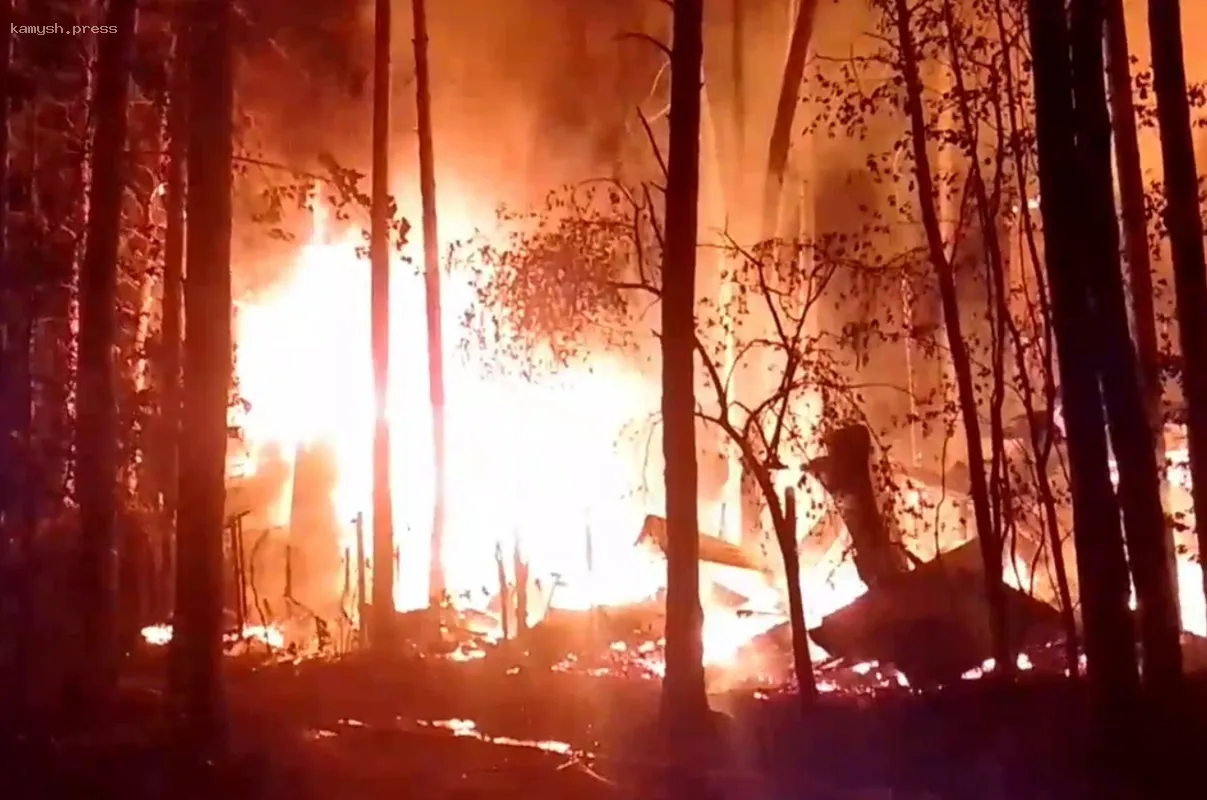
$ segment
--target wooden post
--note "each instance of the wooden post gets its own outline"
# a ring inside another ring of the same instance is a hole
[[[514,541],[513,557],[515,580],[516,621],[516,637],[521,638],[526,634],[528,627],[528,597],[527,593],[528,571],[528,566],[523,557],[518,532]]]
[[[351,592],[351,548],[345,547],[342,554],[343,568],[343,580],[342,597],[347,598]]]
[[[357,621],[359,629],[363,632],[366,624],[366,616],[365,611],[367,606],[365,550],[364,535],[363,511],[355,517],[357,568]],[[362,645],[364,640],[362,636]]]
[[[585,548],[586,568],[590,593],[589,606],[593,611],[596,605],[593,539],[592,529],[589,524],[585,527]]]
[[[395,589],[397,585],[400,565],[400,548],[395,544],[393,551],[393,569],[391,575],[392,581],[389,596],[390,609],[394,608]]]
[[[250,618],[247,605],[247,573],[245,555],[244,530],[243,523],[246,512],[237,515],[234,520],[234,529],[233,534],[236,571],[237,594],[238,612],[241,630]]]
[[[291,600],[293,595],[292,585],[293,581],[292,568],[292,545],[287,542],[285,550],[285,580],[284,597]]]
[[[509,588],[507,578],[503,551],[501,541],[496,541],[495,555],[499,585],[500,615],[503,640],[510,638],[509,623],[509,613],[511,609]]]
[[[242,590],[236,532],[238,517],[233,517],[227,520],[226,529],[228,536],[230,559],[231,589],[231,597],[236,615],[239,630],[242,631],[245,621],[243,615],[242,603],[239,596]]]

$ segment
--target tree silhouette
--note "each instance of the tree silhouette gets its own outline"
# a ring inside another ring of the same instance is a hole
[[[702,729],[708,712],[703,671],[702,616],[699,595],[698,481],[695,435],[695,301],[701,105],[700,78],[703,54],[703,3],[699,0],[681,0],[675,5],[671,51],[671,97],[666,168],[665,230],[662,260],[661,349],[663,445],[667,519],[666,673],[663,682],[663,714],[670,729],[682,735]]]
[[[1207,263],[1204,255],[1201,189],[1195,162],[1181,32],[1181,13],[1179,0],[1150,0],[1148,6],[1153,58],[1153,85],[1156,93],[1166,197],[1163,216],[1173,260],[1180,348],[1184,364],[1182,379],[1187,411],[1188,446],[1192,479],[1192,497],[1200,562],[1207,549],[1207,332],[1201,310],[1207,302]],[[1204,570],[1203,585],[1207,595],[1207,570]]]
[[[110,0],[105,21],[116,29],[114,34],[101,40],[95,105],[97,118],[92,140],[92,170],[86,245],[80,273],[79,392],[76,426],[77,478],[81,531],[81,572],[77,588],[87,674],[79,677],[83,702],[95,713],[106,706],[116,685],[118,650],[116,633],[117,565],[116,527],[118,470],[118,425],[114,350],[117,343],[117,300],[118,260],[122,218],[121,203],[126,173],[125,147],[132,47],[136,9],[135,0]]]
[[[373,448],[373,564],[371,640],[375,647],[387,648],[392,640],[394,609],[393,590],[394,586],[393,503],[390,485],[390,433],[386,401],[389,373],[390,318],[389,313],[390,281],[389,223],[390,217],[388,149],[389,145],[391,14],[391,0],[376,0],[374,30],[371,221],[370,230],[372,356],[374,369],[375,417]]]
[[[231,215],[233,139],[233,102],[232,3],[228,0],[198,0],[189,16],[189,116],[187,213],[190,229],[186,250],[188,277],[184,291],[185,323],[176,601],[177,605],[172,657],[179,659],[176,701],[188,724],[184,731],[202,746],[214,743],[223,732],[223,709],[220,667],[222,628],[227,419],[232,376],[231,289]]]

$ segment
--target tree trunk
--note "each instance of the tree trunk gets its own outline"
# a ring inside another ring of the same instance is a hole
[[[426,0],[412,0],[419,151],[420,186],[422,207],[425,293],[428,336],[429,392],[432,416],[435,489],[429,575],[429,598],[435,606],[444,598],[446,591],[442,559],[446,511],[445,393],[444,373],[440,262],[438,233],[426,14]]]
[[[182,300],[185,235],[185,177],[187,150],[187,43],[184,24],[178,24],[175,36],[168,115],[168,156],[164,200],[166,214],[160,364],[160,455],[163,471],[162,525],[160,545],[161,597],[166,609],[171,607],[171,581],[177,520],[178,475],[181,399]]]
[[[769,142],[762,210],[762,237],[764,241],[776,237],[778,230],[785,176],[791,144],[792,128],[799,102],[799,96],[815,21],[819,0],[802,0],[793,30],[783,73],[771,137]]]
[[[116,31],[100,38],[94,111],[96,121],[91,143],[91,180],[85,249],[80,275],[78,390],[77,395],[76,479],[81,531],[80,574],[75,588],[82,625],[82,675],[76,675],[87,713],[102,713],[116,685],[118,653],[116,607],[117,539],[115,522],[118,478],[117,451],[118,428],[114,353],[117,330],[117,279],[126,157],[125,152],[131,52],[136,12],[135,0],[110,0],[104,21]]]
[[[747,118],[746,87],[747,78],[744,60],[746,56],[747,5],[743,0],[731,0],[730,17],[729,58],[732,65],[731,76],[731,90],[733,94],[733,123],[731,127],[733,141],[734,163],[739,167],[745,155]],[[738,176],[724,174],[723,181],[733,187],[740,186],[740,170]],[[723,171],[725,165],[719,165]]]
[[[1177,316],[1184,367],[1182,371],[1183,389],[1188,410],[1188,441],[1197,542],[1201,559],[1207,552],[1207,314],[1207,264],[1204,252],[1204,233],[1198,199],[1197,175],[1190,122],[1181,30],[1181,14],[1179,0],[1149,0],[1149,27],[1153,50],[1153,68],[1167,200],[1165,218],[1173,261]],[[1207,594],[1207,570],[1203,570],[1203,589]]]
[[[1081,650],[1073,601],[1065,562],[1064,545],[1049,468],[1055,441],[1056,389],[1051,309],[1046,281],[1040,263],[1034,219],[1028,198],[1032,184],[1024,151],[1014,147],[1011,156],[1020,199],[1021,257],[1030,259],[1036,279],[1034,299],[1025,298],[1027,305],[1038,310],[1042,318],[1041,333],[1033,344],[1027,345],[1015,317],[1007,311],[1003,316],[1009,328],[1023,404],[1027,415],[1031,448],[1035,458],[1035,474],[1061,607],[1061,617],[1066,639],[1064,646],[1068,675],[1075,680],[1079,678]],[[1022,112],[1012,59],[1004,59],[1002,68],[1010,132],[1018,132],[1031,121],[1020,119]],[[1010,37],[1004,0],[994,0],[993,7],[996,28],[1000,41],[1007,41]],[[1040,386],[1036,390],[1028,368],[1027,346],[1040,348]],[[1043,410],[1035,409],[1035,399],[1037,395],[1043,400]]]
[[[9,307],[16,305],[16,277],[9,259],[8,236],[8,192],[3,190],[0,194],[0,311],[3,315],[0,325],[0,409],[7,411],[8,394],[11,369],[9,354],[14,345],[13,314]],[[10,28],[13,18],[12,0],[0,0],[0,186],[9,186],[9,98],[11,90],[13,35]],[[0,478],[0,512],[8,519],[11,515],[17,495],[9,469]],[[0,456],[5,464],[15,465],[18,458],[6,418],[0,432]],[[7,527],[0,536],[0,559],[9,556],[9,531]]]
[[[214,743],[222,732],[222,698],[220,669],[223,592],[223,544],[228,406],[232,375],[231,212],[232,208],[233,102],[232,0],[195,0],[189,16],[189,112],[187,216],[192,230],[186,245],[188,279],[184,288],[184,338],[183,399],[179,471],[179,515],[174,656],[179,659],[178,704],[188,724],[186,731],[194,741]]]
[[[392,38],[391,0],[376,0],[373,81],[370,259],[371,263],[371,342],[374,376],[375,402],[375,420],[372,470],[373,539],[372,624],[370,628],[370,643],[376,649],[385,650],[390,644],[394,615],[393,587],[394,583],[393,502],[390,480],[390,429],[387,404],[390,352],[390,300],[389,191],[390,50]]]
[[[1130,55],[1122,0],[1107,0],[1107,71],[1110,89],[1110,102],[1124,241],[1131,301],[1132,322],[1147,415],[1154,434],[1154,450],[1159,465],[1164,463],[1162,387],[1158,356],[1158,346],[1153,299],[1153,282],[1146,223],[1145,196],[1129,59]]]
[[[909,571],[909,563],[904,550],[899,546],[900,534],[893,520],[883,512],[884,504],[878,496],[873,474],[873,439],[871,430],[864,424],[851,424],[828,432],[822,439],[826,454],[807,463],[807,470],[818,478],[831,497],[851,538],[853,562],[859,577],[871,590],[893,582]]]
[[[936,193],[928,152],[926,124],[922,102],[922,84],[911,24],[911,12],[907,0],[895,0],[897,34],[901,50],[901,63],[906,92],[906,111],[910,121],[912,147],[916,165],[918,194],[930,258],[938,280],[943,317],[956,380],[957,394],[967,446],[970,484],[977,534],[980,539],[994,657],[999,668],[1009,672],[1015,667],[1008,628],[1002,563],[1003,551],[1001,533],[993,523],[980,428],[977,402],[968,347],[963,337],[953,267],[947,255],[936,207]]]
[[[24,641],[18,638],[21,628],[22,588],[30,568],[24,564],[13,522],[18,496],[17,481],[12,478],[18,470],[21,456],[11,425],[9,410],[11,382],[13,378],[12,353],[16,346],[16,315],[11,308],[17,304],[16,279],[8,255],[8,191],[0,191],[0,329],[0,413],[4,414],[0,426],[0,462],[9,465],[0,476],[0,513],[5,519],[0,528],[0,581],[0,625],[11,632],[0,645],[0,671],[10,676],[0,687],[0,714],[13,719],[21,702],[25,680]],[[13,17],[12,0],[0,0],[0,187],[7,187],[9,179],[9,97],[13,36],[10,29]]]
[[[1172,542],[1166,530],[1153,437],[1141,395],[1136,356],[1129,333],[1118,246],[1119,240],[1112,177],[1111,129],[1104,84],[1103,42],[1105,17],[1099,0],[1072,0],[1070,14],[1075,117],[1083,193],[1079,209],[1083,225],[1082,259],[1086,264],[1084,289],[1091,293],[1092,330],[1098,343],[1095,351],[1119,477],[1118,492],[1131,571],[1135,586],[1143,661],[1142,678],[1155,691],[1175,692],[1182,679],[1181,634],[1173,565]]]
[[[1062,6],[1042,0],[1028,0],[1027,8],[1035,87],[1040,209],[1044,231],[1044,260],[1052,296],[1052,310],[1067,439],[1078,573],[1088,677],[1097,708],[1111,733],[1119,733],[1138,695],[1139,681],[1135,653],[1134,628],[1128,608],[1128,573],[1119,516],[1110,481],[1104,414],[1093,365],[1093,338],[1086,329],[1090,315],[1080,261],[1081,233],[1077,216],[1080,201],[1074,130],[1068,29]]]
[[[665,210],[665,246],[662,270],[661,326],[663,447],[665,466],[667,536],[666,667],[662,697],[662,716],[671,731],[698,733],[707,713],[702,650],[702,611],[699,598],[698,482],[695,440],[694,353],[696,338],[694,310],[701,106],[702,0],[678,0],[674,8],[669,147]]]
[[[951,0],[945,0],[944,13],[951,64],[955,85],[958,111],[966,143],[970,181],[982,234],[985,261],[989,272],[988,311],[992,326],[991,347],[992,386],[990,400],[990,422],[991,452],[989,470],[990,517],[997,541],[1001,543],[1011,527],[1010,469],[1006,464],[1003,413],[1006,375],[1005,368],[1006,331],[1010,312],[1008,304],[1005,267],[997,223],[997,210],[990,199],[977,149],[976,123],[971,108],[964,78],[961,49],[958,40],[963,38],[964,32],[958,28]],[[1013,659],[1004,666],[1010,672],[1014,666]],[[1000,551],[996,563],[1002,561]]]
[[[796,535],[797,525],[797,503],[794,487],[788,487],[784,496],[784,511],[781,525],[777,526],[777,536],[784,562],[789,604],[789,618],[793,653],[794,673],[797,681],[802,713],[806,713],[817,699],[818,691],[810,654],[808,633],[805,621],[804,604],[800,581],[800,568],[799,553]]]

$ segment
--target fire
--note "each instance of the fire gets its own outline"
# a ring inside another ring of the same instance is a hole
[[[657,399],[642,376],[607,358],[540,382],[491,373],[470,359],[446,352],[447,516],[443,561],[450,592],[495,586],[494,542],[501,539],[508,554],[517,539],[534,575],[561,575],[555,603],[571,607],[638,599],[648,594],[657,569],[624,539],[639,530],[645,509],[638,490],[642,457],[636,441],[625,441],[626,426],[649,415]],[[253,461],[271,447],[289,456],[299,444],[323,443],[334,451],[338,483],[331,499],[341,520],[365,513],[366,530],[371,530],[371,454],[374,410],[369,320],[369,267],[357,254],[358,233],[330,240],[320,220],[285,281],[269,291],[237,304],[236,331],[240,391],[251,405],[242,424]],[[400,553],[395,599],[399,610],[417,609],[428,602],[428,567],[434,491],[422,281],[413,264],[398,260],[393,266],[391,369],[386,411],[391,424],[395,540]],[[472,287],[463,276],[449,275],[443,283],[445,341],[459,342],[461,331],[454,329],[472,300]],[[272,515],[276,525],[289,523],[289,492],[283,492]],[[593,576],[585,577],[588,536],[592,543]],[[343,545],[354,545],[348,525]]]
[[[232,632],[225,635],[223,640],[227,644],[232,644],[240,641],[247,642],[259,642],[272,649],[280,649],[285,647],[285,637],[281,630],[275,626],[255,625],[245,625],[241,631]],[[145,642],[153,646],[165,646],[172,641],[174,628],[171,624],[155,624],[143,628],[140,632]]]
[[[1202,569],[1194,554],[1181,552],[1176,554],[1176,576],[1182,625],[1184,631],[1200,636],[1207,636],[1207,602],[1202,589]],[[1165,476],[1169,491],[1167,513],[1183,523],[1193,523],[1193,510],[1190,496],[1191,480],[1189,465],[1189,453],[1187,447],[1173,447],[1165,451]],[[1113,459],[1110,464],[1112,482],[1117,488],[1119,476],[1118,468]],[[1130,607],[1134,610],[1136,606],[1135,590],[1133,585],[1129,602]]]
[[[547,607],[578,610],[652,598],[665,583],[665,565],[655,553],[633,546],[646,513],[661,513],[656,460],[647,465],[648,425],[658,407],[657,384],[618,357],[595,355],[588,367],[573,367],[543,378],[521,378],[452,348],[445,355],[447,441],[447,510],[443,562],[448,590],[455,597],[497,587],[496,542],[508,557],[518,542],[533,576],[544,583],[535,617]],[[265,292],[238,301],[235,321],[238,386],[249,407],[240,422],[249,454],[249,471],[270,451],[290,458],[298,446],[321,443],[331,451],[338,480],[330,498],[341,521],[364,514],[366,532],[371,530],[371,457],[374,411],[369,319],[370,278],[368,261],[358,256],[359,232],[333,236],[321,214],[316,216],[313,237],[302,247],[284,279]],[[428,571],[434,492],[423,282],[414,265],[421,260],[415,252],[393,264],[391,308],[391,376],[386,409],[391,424],[395,543],[399,552],[395,604],[403,612],[428,604]],[[705,659],[716,664],[732,658],[743,643],[781,621],[781,615],[707,609]],[[468,276],[451,273],[442,278],[445,342],[462,341],[458,327],[475,294]],[[290,523],[290,492],[287,486],[270,510],[270,524],[284,528]],[[355,551],[354,527],[346,523],[341,547]],[[331,575],[333,593],[341,577]]]
[[[553,375],[523,378],[455,345],[463,339],[460,325],[476,296],[471,276],[452,272],[442,278],[446,397],[446,523],[442,564],[453,601],[483,612],[499,581],[496,550],[508,554],[518,547],[541,586],[529,614],[535,623],[548,608],[579,610],[651,599],[665,586],[665,564],[658,555],[633,545],[646,513],[661,513],[659,454],[650,459],[649,424],[658,408],[658,387],[652,377],[618,356],[596,353],[588,366],[568,367]],[[363,515],[366,538],[372,529],[371,478],[374,399],[369,326],[370,276],[359,231],[334,232],[319,212],[311,236],[276,285],[236,303],[237,379],[249,406],[240,420],[248,452],[244,471],[253,474],[270,452],[291,459],[299,446],[321,444],[329,451],[336,480],[329,500],[341,524],[340,549],[355,553],[354,516]],[[399,554],[394,599],[400,612],[427,606],[434,484],[423,279],[414,265],[423,261],[414,250],[392,264],[391,375],[385,410],[391,424],[395,543]],[[761,577],[705,564],[702,578],[749,599],[742,608],[721,607],[705,598],[704,655],[708,666],[731,665],[743,644],[785,621],[782,593]],[[840,539],[801,579],[809,627],[866,591]],[[1187,628],[1201,633],[1204,615],[1189,561],[1180,564]],[[269,525],[289,529],[292,489],[285,486],[269,510]],[[776,480],[799,484],[799,473],[785,469]],[[1015,568],[1008,581],[1025,585],[1026,569]],[[342,576],[331,570],[331,594],[338,597]],[[481,651],[457,650],[458,660],[478,659]],[[163,640],[163,632],[151,632],[147,641]],[[802,531],[818,520],[801,519]],[[462,220],[451,227],[468,231]]]

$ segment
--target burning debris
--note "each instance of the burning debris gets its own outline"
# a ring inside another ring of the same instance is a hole
[[[861,692],[890,687],[929,687],[957,680],[984,666],[990,650],[981,607],[983,587],[975,541],[923,563],[905,549],[897,522],[883,513],[870,471],[871,437],[865,427],[839,429],[826,440],[827,454],[806,466],[834,499],[853,550],[851,582],[837,586],[802,575],[807,603],[813,613],[812,653],[824,690]],[[630,564],[626,578],[645,577],[618,593],[599,595],[594,539],[588,529],[584,550],[585,571],[570,576],[534,570],[518,537],[506,549],[500,540],[495,547],[496,590],[483,590],[481,604],[466,594],[439,608],[400,612],[395,618],[398,637],[417,656],[503,664],[504,670],[541,669],[595,676],[655,678],[662,674],[664,519],[648,514],[634,543],[607,565]],[[704,639],[706,665],[713,689],[783,685],[791,679],[786,657],[791,651],[781,584],[764,559],[720,537],[701,533],[701,593],[705,604]],[[296,654],[329,652],[330,637],[320,615],[306,613],[319,629],[312,636],[294,622],[283,627],[240,625],[228,637],[228,642],[257,641]],[[1012,589],[1011,601],[1031,635],[1021,645],[1046,641],[1057,628],[1054,610]],[[339,613],[355,629],[364,606],[352,581],[351,548],[345,548]],[[290,601],[292,581],[293,536],[285,547],[285,597]],[[163,643],[171,629],[156,625],[145,632],[148,641]],[[311,504],[310,517],[330,515],[331,505]],[[297,512],[300,480],[295,477],[290,506]],[[837,535],[831,549],[845,546]]]
[[[474,721],[463,719],[433,720],[432,721],[418,720],[416,724],[420,727],[429,727],[449,731],[453,736],[473,738],[486,743],[517,747],[531,748],[562,755],[568,755],[575,752],[569,743],[555,740],[524,740],[507,737],[487,735],[481,732]]]
[[[229,631],[222,637],[230,652],[235,645],[241,644],[245,646],[258,642],[271,650],[283,650],[286,646],[285,634],[278,626],[246,625],[240,630]],[[173,639],[173,626],[169,624],[157,624],[144,627],[141,631],[142,638],[149,645],[158,647],[168,645]]]
[[[953,682],[987,660],[993,648],[984,607],[984,580],[979,552],[980,542],[975,540],[876,587],[844,609],[827,617],[822,625],[810,631],[811,638],[828,651],[852,660],[891,662],[909,678],[911,684],[924,689]],[[1043,646],[1063,636],[1059,616],[1055,609],[1006,585],[1014,647]]]

